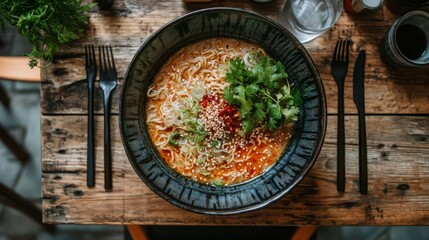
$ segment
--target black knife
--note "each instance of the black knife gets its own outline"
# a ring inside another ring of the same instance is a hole
[[[353,98],[358,110],[359,126],[359,184],[360,192],[365,194],[368,190],[367,160],[367,146],[366,135],[365,112],[365,104],[364,87],[365,65],[365,60],[366,54],[364,50],[361,50],[359,53],[355,63],[353,75]]]

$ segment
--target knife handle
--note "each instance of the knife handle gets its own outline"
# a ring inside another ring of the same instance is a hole
[[[343,86],[339,86],[338,91],[338,110],[337,133],[337,189],[340,193],[345,191],[345,139],[344,116],[344,90]]]
[[[360,192],[364,194],[368,193],[368,183],[367,164],[367,149],[366,130],[365,115],[363,111],[359,111],[359,182]]]
[[[88,88],[88,124],[87,135],[88,133],[87,140],[87,186],[92,188],[95,184],[95,162],[94,141],[94,106],[93,108],[94,103],[93,96],[94,92],[94,88],[93,85],[89,85]]]

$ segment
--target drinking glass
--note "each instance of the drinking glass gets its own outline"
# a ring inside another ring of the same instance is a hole
[[[286,1],[280,13],[279,22],[287,29],[302,43],[309,42],[333,26],[337,21],[341,15],[343,8],[343,0],[286,0]]]

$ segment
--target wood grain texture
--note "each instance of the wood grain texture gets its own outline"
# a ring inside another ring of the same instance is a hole
[[[127,68],[132,58],[146,38],[164,24],[181,15],[190,11],[212,6],[226,6],[239,7],[252,10],[276,20],[283,1],[274,1],[270,3],[260,4],[249,1],[215,1],[208,3],[199,3],[185,4],[178,0],[168,1],[117,1],[112,12],[93,12],[90,16],[90,25],[84,38],[80,41],[72,43],[61,51],[55,59],[55,64],[43,71],[42,100],[42,114],[79,114],[86,110],[86,101],[85,80],[83,45],[89,43],[98,45],[107,44],[112,45],[118,69],[119,84],[112,102],[113,107],[112,112],[117,113],[119,104],[119,95]],[[328,103],[328,113],[337,113],[337,85],[330,73],[330,63],[335,42],[339,38],[349,38],[353,41],[348,74],[345,83],[345,113],[356,113],[357,111],[352,100],[352,76],[353,64],[359,50],[364,48],[367,52],[365,89],[366,99],[366,113],[380,113],[429,114],[429,91],[427,91],[429,70],[408,69],[404,71],[390,69],[380,60],[379,47],[384,34],[397,16],[392,14],[386,8],[373,13],[354,16],[344,12],[336,26],[310,43],[305,44],[318,69],[324,84]],[[96,112],[101,113],[102,109],[101,92],[98,90],[96,98]]]
[[[311,172],[290,194],[266,208],[237,216],[215,217],[192,213],[175,207],[149,190],[136,174],[128,161],[121,142],[117,118],[120,94],[128,64],[145,39],[167,22],[190,11],[216,6],[238,7],[255,11],[276,20],[284,0],[261,3],[245,0],[217,0],[206,3],[184,3],[180,0],[116,0],[112,11],[102,12],[95,9],[90,14],[90,25],[84,37],[62,49],[51,66],[42,70],[41,100],[42,122],[42,187],[44,222],[50,223],[101,224],[191,224],[216,225],[220,224],[243,225],[423,225],[429,223],[429,82],[429,71],[416,69],[398,70],[390,69],[380,60],[379,45],[385,32],[397,17],[385,8],[375,12],[353,16],[344,12],[339,21],[333,28],[305,46],[315,62],[323,81],[327,99],[329,117],[326,138],[321,152]],[[103,143],[102,94],[98,89],[95,96],[96,124],[96,188],[86,188],[86,154],[87,100],[84,64],[83,45],[88,43],[112,45],[118,72],[118,86],[113,96],[112,129],[113,192],[105,192],[103,186]],[[351,38],[353,42],[349,70],[345,84],[346,140],[346,192],[341,194],[336,191],[336,138],[337,86],[330,72],[330,61],[337,38]],[[356,109],[352,99],[352,72],[354,60],[359,49],[365,49],[367,53],[365,91],[366,96],[369,185],[369,195],[361,195],[358,190],[358,137]]]
[[[42,152],[43,194],[44,221],[50,223],[99,223],[120,224],[124,223],[155,224],[205,224],[294,225],[372,225],[427,224],[429,207],[429,133],[428,116],[370,116],[366,117],[368,129],[369,195],[360,195],[358,188],[358,148],[357,115],[347,115],[345,124],[346,130],[347,173],[346,192],[342,195],[336,191],[336,116],[328,117],[328,129],[324,145],[315,165],[307,177],[289,194],[269,207],[253,212],[229,217],[211,217],[182,210],[170,204],[148,189],[135,173],[124,152],[119,133],[117,118],[112,119],[113,192],[105,192],[103,186],[103,163],[102,144],[96,142],[97,175],[95,188],[86,188],[86,136],[85,132],[86,120],[85,116],[46,116],[42,117],[44,147]],[[96,119],[97,140],[102,141],[102,117]]]

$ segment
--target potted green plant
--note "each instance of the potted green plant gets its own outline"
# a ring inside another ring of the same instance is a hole
[[[30,67],[40,66],[40,59],[45,60],[44,66],[48,65],[52,62],[54,54],[57,53],[62,45],[79,38],[85,30],[89,20],[87,14],[91,8],[96,4],[92,3],[83,3],[82,0],[1,0],[0,5],[0,24],[7,22],[16,27],[23,36],[33,45],[32,50],[28,55],[30,59],[29,64]]]

